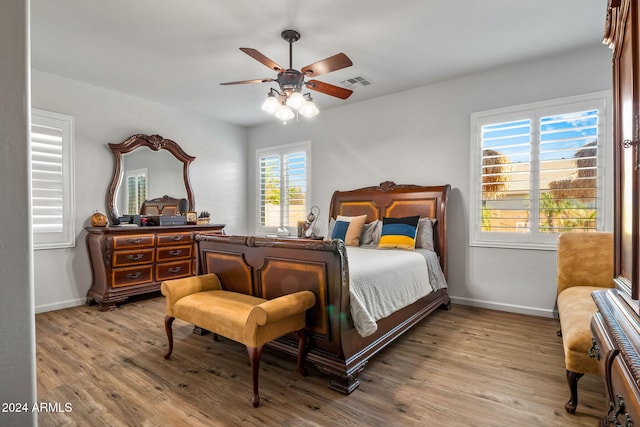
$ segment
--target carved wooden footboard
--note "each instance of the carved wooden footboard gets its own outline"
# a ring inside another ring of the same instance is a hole
[[[204,273],[217,273],[224,289],[270,299],[301,290],[312,290],[316,296],[316,305],[308,311],[307,325],[310,333],[310,348],[306,361],[313,363],[318,369],[331,377],[330,387],[347,394],[359,386],[358,374],[364,367],[368,359],[397,336],[439,306],[448,304],[449,300],[445,290],[428,295],[410,306],[380,321],[378,332],[371,336],[364,338],[358,334],[351,320],[349,304],[348,265],[345,247],[341,240],[327,241],[294,240],[238,236],[198,236],[200,260]],[[297,352],[297,339],[293,336],[281,339],[271,345],[294,356]]]
[[[405,331],[440,306],[449,307],[450,301],[446,288],[430,294],[377,322],[378,330],[368,337],[361,337],[354,327],[350,312],[349,273],[346,249],[342,240],[324,241],[286,239],[246,236],[203,236],[198,236],[200,273],[217,273],[224,289],[270,299],[300,290],[312,290],[316,296],[316,306],[309,310],[307,316],[310,338],[307,360],[315,365],[317,369],[331,377],[330,388],[349,394],[359,386],[358,376],[370,358]],[[389,181],[378,186],[334,193],[331,203],[330,216],[367,214],[367,222],[384,217],[418,215],[435,219],[434,244],[445,278],[447,273],[446,204],[449,185],[429,187],[410,185],[396,185]],[[279,339],[271,345],[291,355],[297,355],[297,339],[293,336]]]

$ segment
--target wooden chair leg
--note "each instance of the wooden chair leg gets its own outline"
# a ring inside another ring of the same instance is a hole
[[[263,348],[262,346],[258,348],[248,347],[247,345],[247,350],[249,357],[251,366],[252,374],[253,390],[253,394],[251,400],[253,407],[256,408],[260,405],[260,400],[258,383],[259,377],[259,368],[261,356]]]
[[[567,380],[570,390],[571,396],[569,401],[565,404],[565,408],[567,412],[571,414],[575,414],[578,403],[577,389],[578,381],[584,374],[571,371],[567,370],[566,375]]]
[[[304,361],[306,354],[306,342],[307,332],[306,328],[303,328],[297,331],[296,331],[299,339],[298,346],[298,356],[297,365],[299,373],[303,376],[307,376],[307,372],[304,366]]]
[[[164,356],[165,359],[169,359],[172,353],[173,347],[173,343],[172,324],[175,319],[175,317],[169,316],[165,316],[165,328],[168,340],[168,351]]]

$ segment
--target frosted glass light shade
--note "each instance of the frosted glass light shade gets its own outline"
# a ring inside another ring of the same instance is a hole
[[[318,108],[315,105],[310,99],[303,104],[299,110],[299,113],[305,117],[309,118],[314,116],[318,114],[319,112]]]
[[[280,104],[274,95],[269,95],[262,104],[261,109],[271,114],[273,114],[277,109],[280,105]]]
[[[303,96],[300,92],[293,92],[288,98],[286,102],[287,106],[297,110],[304,104],[305,100]]]
[[[275,113],[275,117],[284,122],[291,119],[295,117],[295,115],[292,110],[288,106],[284,105],[280,105],[276,111]]]

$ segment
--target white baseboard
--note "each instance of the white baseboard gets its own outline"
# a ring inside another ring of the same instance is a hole
[[[450,298],[453,304],[457,304],[482,308],[528,315],[551,318],[558,318],[557,314],[555,310],[543,309],[534,307],[530,307],[511,304],[506,304],[480,300],[450,296]]]
[[[35,306],[35,314],[41,313],[73,307],[78,306],[85,304],[86,300],[84,297],[79,299],[69,300],[50,304],[46,304],[37,306]]]

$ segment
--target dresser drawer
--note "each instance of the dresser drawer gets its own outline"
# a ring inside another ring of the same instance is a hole
[[[114,252],[113,257],[113,267],[118,267],[142,264],[153,263],[155,251],[152,247],[148,249],[142,249],[127,251],[118,251]]]
[[[165,247],[157,248],[157,258],[156,256],[158,262],[175,260],[179,259],[192,258],[192,254],[193,244],[188,246],[181,246]]]
[[[142,266],[123,268],[116,268],[112,270],[112,288],[128,286],[152,282],[152,275],[153,265],[144,265]]]
[[[611,380],[612,394],[614,395],[613,404],[620,413],[617,419],[621,426],[627,425],[627,420],[631,420],[635,426],[640,422],[640,416],[639,412],[640,404],[640,397],[638,388],[635,384],[635,380],[625,364],[621,355],[617,355],[614,360],[611,367]]]
[[[174,233],[157,233],[157,242],[158,246],[172,245],[181,244],[189,244],[193,242],[192,234],[189,232],[178,232]]]
[[[183,261],[163,263],[156,265],[155,280],[158,281],[169,280],[184,277],[190,276],[192,273],[192,265],[193,263],[191,259],[188,259]]]
[[[155,234],[130,234],[132,235],[120,236],[114,236],[113,243],[113,249],[125,249],[143,247],[150,247],[154,246],[155,240]]]

